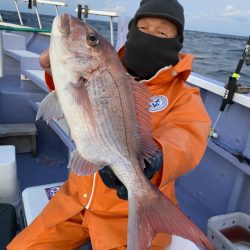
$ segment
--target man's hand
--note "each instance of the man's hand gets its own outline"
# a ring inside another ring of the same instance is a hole
[[[49,49],[48,48],[44,50],[41,54],[39,58],[39,61],[42,68],[50,75],[52,75],[50,61],[49,53]]]
[[[108,166],[103,167],[99,172],[101,178],[103,182],[107,187],[112,188],[117,190],[117,196],[122,199],[127,200],[128,198],[127,190],[125,186],[122,183],[115,175],[111,168]],[[143,170],[146,177],[150,180],[156,172],[160,170],[162,167],[163,163],[163,159],[162,152],[158,152],[160,153],[153,157],[152,157],[149,162],[145,160],[145,169]]]

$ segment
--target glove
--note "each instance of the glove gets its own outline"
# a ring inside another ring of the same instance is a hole
[[[128,195],[126,187],[123,184],[116,176],[110,167],[108,165],[99,170],[99,172],[100,176],[103,182],[107,187],[111,188],[116,189],[117,193],[117,196],[121,199],[126,200],[128,199]],[[145,164],[144,173],[146,177],[150,180],[156,172],[157,172],[162,168],[163,160],[162,152],[158,152],[157,155],[151,158],[150,161],[144,160]]]

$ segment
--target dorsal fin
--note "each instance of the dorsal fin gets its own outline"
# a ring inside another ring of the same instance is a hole
[[[151,114],[149,111],[149,107],[150,99],[152,96],[149,92],[144,84],[140,82],[135,81],[131,76],[130,80],[135,102],[136,112],[138,124],[140,129],[142,144],[142,148],[141,157],[146,160],[150,162],[150,158],[151,158],[156,155],[160,148],[159,147],[152,137],[152,127]]]

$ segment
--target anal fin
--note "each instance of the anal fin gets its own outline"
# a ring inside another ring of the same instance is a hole
[[[103,166],[90,162],[81,156],[77,149],[76,149],[72,152],[70,161],[68,167],[69,168],[71,168],[74,173],[80,176],[90,175],[100,170]]]

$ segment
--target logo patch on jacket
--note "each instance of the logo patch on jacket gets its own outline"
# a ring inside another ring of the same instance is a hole
[[[149,111],[152,112],[157,112],[165,109],[168,105],[168,100],[166,96],[160,95],[158,96],[153,96],[151,99]]]

